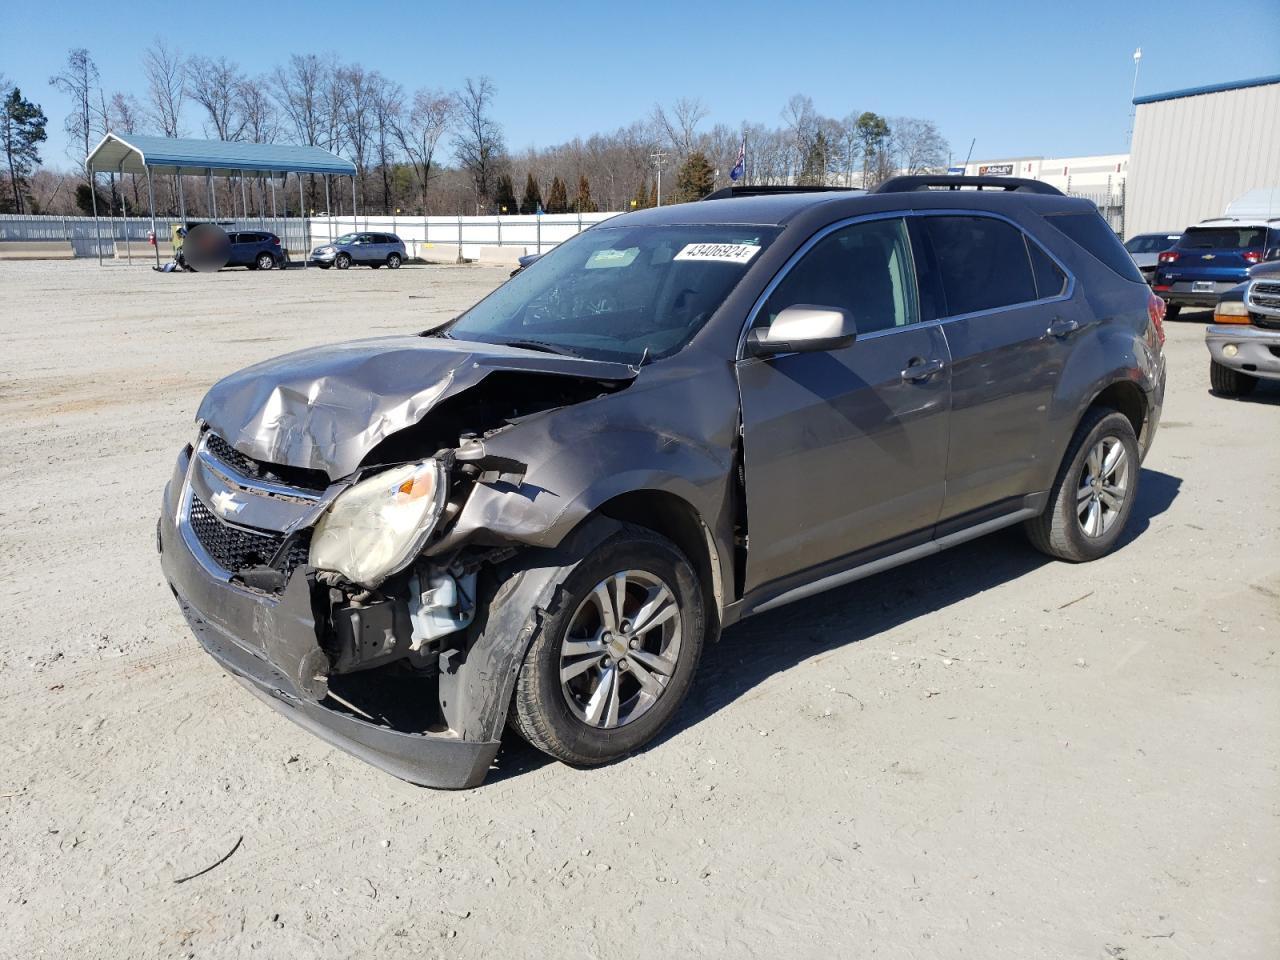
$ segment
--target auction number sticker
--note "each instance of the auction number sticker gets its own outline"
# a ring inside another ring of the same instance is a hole
[[[674,260],[699,261],[713,261],[746,264],[761,250],[758,245],[742,243],[692,243],[687,245],[675,256]]]

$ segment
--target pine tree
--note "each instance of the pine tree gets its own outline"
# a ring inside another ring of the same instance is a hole
[[[546,212],[550,214],[561,214],[569,212],[569,204],[566,185],[557,174],[553,179],[545,205]]]
[[[577,196],[574,201],[573,208],[577,213],[590,213],[597,212],[598,208],[591,197],[590,187],[588,179],[585,175],[580,175],[577,190]]]
[[[824,132],[819,130],[806,151],[801,170],[798,177],[798,184],[804,186],[820,186],[825,184],[829,159],[830,147]]]
[[[13,203],[13,212],[21,214],[29,212],[25,192],[27,179],[40,162],[38,145],[47,139],[46,128],[47,120],[40,107],[24,98],[17,87],[12,87],[0,105],[0,143],[3,147]],[[8,195],[3,198],[7,206]]]
[[[675,194],[671,202],[689,202],[699,200],[714,189],[714,171],[704,153],[700,151],[693,151],[678,170]]]
[[[520,203],[519,213],[527,215],[537,214],[542,207],[542,199],[539,185],[535,179],[532,172],[528,172],[523,196]]]
[[[499,178],[495,192],[495,213],[502,215],[509,215],[514,214],[519,210],[515,194],[513,181],[509,173],[504,173]]]

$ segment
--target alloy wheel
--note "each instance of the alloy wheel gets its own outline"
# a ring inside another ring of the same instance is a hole
[[[1118,437],[1105,436],[1094,445],[1085,460],[1077,493],[1077,517],[1085,536],[1097,538],[1107,533],[1119,518],[1128,495],[1130,463],[1125,447]]]
[[[560,654],[560,680],[562,693],[569,708],[579,720],[595,728],[617,728],[643,716],[664,693],[676,669],[681,645],[681,612],[673,590],[657,576],[642,570],[625,570],[601,581],[579,605],[562,640]]]

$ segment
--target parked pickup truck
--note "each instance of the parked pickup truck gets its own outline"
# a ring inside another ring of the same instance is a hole
[[[165,577],[200,644],[253,692],[317,735],[410,781],[440,787],[474,786],[485,777],[508,723],[538,749],[575,766],[606,764],[654,739],[687,695],[703,648],[731,624],[1015,524],[1048,556],[1073,562],[1101,559],[1121,541],[1139,493],[1140,464],[1158,429],[1165,386],[1163,307],[1095,207],[1035,181],[944,176],[894,178],[874,191],[729,188],[702,202],[656,208],[613,218],[561,244],[440,329],[307,349],[233,373],[208,391],[165,491],[157,535]]]
[[[1249,280],[1223,294],[1215,308],[1214,324],[1206,329],[1206,345],[1211,355],[1210,375],[1212,388],[1220,395],[1239,398],[1253,392],[1259,379],[1280,380],[1280,262],[1259,264],[1249,271]]]

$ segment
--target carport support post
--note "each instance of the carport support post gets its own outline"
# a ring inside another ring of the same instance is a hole
[[[327,174],[324,178],[326,203],[326,211],[329,223],[328,226],[328,243],[334,241],[334,232],[333,215],[330,195],[329,182],[329,178]]]
[[[245,222],[249,220],[249,216],[245,184],[245,174],[242,169],[240,172],[240,188],[242,203],[242,211]]]
[[[206,168],[206,180],[207,196],[209,207],[209,220],[216,223],[217,217],[216,200],[211,169]]]
[[[351,180],[352,193],[353,211],[353,231],[358,230],[358,226],[356,222],[357,213],[356,196],[356,180],[354,175],[352,175]]]
[[[128,262],[132,266],[132,250],[129,219],[127,207],[126,192],[123,186],[123,177],[121,173],[121,180],[122,184],[121,195],[122,210],[124,222],[124,236],[126,244]]]
[[[153,180],[151,166],[146,166],[147,178],[147,184],[152,237],[154,241],[156,267],[158,270],[160,266],[159,249],[159,239],[156,228],[154,192],[153,187]]]
[[[305,201],[302,176],[300,172],[297,176],[299,191],[300,234],[303,245],[302,257],[304,271],[308,265],[310,247],[309,224],[306,218]],[[287,221],[287,209],[286,211],[286,223]]]
[[[185,207],[185,196],[184,183],[185,177],[180,174],[176,178],[178,185],[178,191],[179,209],[182,226],[185,230],[187,218]]]
[[[91,199],[95,230],[95,243],[99,265],[102,266],[102,248],[96,200],[96,173],[91,167],[89,171],[90,177],[90,185]]]

